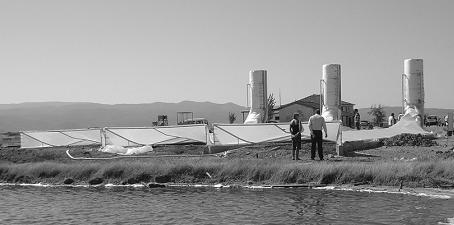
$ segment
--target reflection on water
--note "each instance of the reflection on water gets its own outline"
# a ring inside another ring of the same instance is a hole
[[[80,188],[48,187],[44,188],[34,187],[0,186],[0,223],[5,224],[51,223],[58,224],[104,223],[155,224],[435,224],[439,222],[445,222],[454,215],[454,199],[433,199],[422,197],[390,194],[321,190],[295,189],[261,190],[199,188],[174,188],[154,189],[117,187],[113,188]]]

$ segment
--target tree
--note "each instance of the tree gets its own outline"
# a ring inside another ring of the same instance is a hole
[[[374,105],[371,106],[369,111],[368,114],[373,116],[373,123],[375,126],[379,126],[385,121],[386,115],[384,111],[383,106],[379,104],[378,106]]]
[[[232,124],[236,121],[236,115],[234,113],[230,113],[229,111],[229,123]]]
[[[273,119],[274,111],[275,103],[276,105],[275,99],[273,94],[270,94],[267,100],[267,108],[268,106],[267,118],[265,122],[267,122]]]

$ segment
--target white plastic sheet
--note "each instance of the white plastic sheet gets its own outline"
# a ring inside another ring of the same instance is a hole
[[[342,143],[346,142],[366,140],[372,140],[384,138],[389,138],[401,134],[405,133],[414,134],[429,134],[429,132],[425,131],[420,125],[419,117],[416,110],[410,111],[403,116],[399,122],[392,126],[388,128],[368,130],[356,130],[346,131],[342,132]]]
[[[268,142],[290,141],[291,137],[289,129],[289,123],[264,123],[260,124],[214,124],[214,145],[226,145],[249,144]],[[340,123],[336,121],[337,122],[327,122],[328,137],[325,140],[337,142],[339,135],[340,127]],[[310,132],[307,123],[303,123],[303,128],[302,139],[310,139]]]
[[[209,142],[207,125],[203,124],[199,124],[195,125],[168,126],[162,127],[150,127],[128,128],[104,128],[105,142],[103,145],[113,145],[126,147],[133,146],[139,146],[163,144],[174,144],[197,143],[201,143],[208,144]]]
[[[101,129],[79,129],[77,130],[65,130],[43,131],[24,131],[20,132],[21,140],[21,148],[29,148],[50,147],[69,146],[92,145],[101,145]]]
[[[121,146],[111,145],[107,145],[99,150],[102,152],[105,152],[118,154],[123,155],[128,155],[139,154],[153,151],[153,150],[152,146],[146,146],[136,147],[126,148]]]

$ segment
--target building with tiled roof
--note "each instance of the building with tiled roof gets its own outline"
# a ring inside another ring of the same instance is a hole
[[[295,101],[278,107],[274,109],[274,120],[281,122],[288,122],[292,120],[293,114],[297,112],[300,113],[300,117],[302,121],[308,121],[309,117],[314,114],[317,109],[320,109],[320,95],[314,94]],[[353,114],[354,116],[353,110],[354,104],[346,101],[342,101],[341,104],[343,126],[353,126]]]

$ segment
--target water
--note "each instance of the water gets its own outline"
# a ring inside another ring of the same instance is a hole
[[[323,190],[295,189],[260,189],[256,190],[242,189],[184,188],[169,188],[157,189],[116,187],[110,188],[101,187],[95,188],[69,187],[34,187],[0,186],[0,224],[111,224],[267,224],[427,224],[448,223],[454,216],[454,200],[395,194]]]

